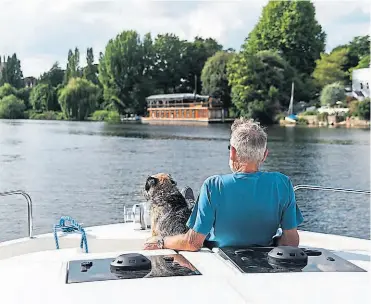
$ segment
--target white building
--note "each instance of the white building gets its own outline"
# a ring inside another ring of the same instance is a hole
[[[362,100],[367,97],[370,97],[371,72],[371,68],[365,68],[361,69],[353,70],[352,75],[352,86],[353,96],[359,100]]]

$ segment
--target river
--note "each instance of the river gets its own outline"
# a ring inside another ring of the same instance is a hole
[[[204,179],[210,175],[230,172],[228,162],[230,125],[190,126],[154,126],[130,124],[113,125],[95,122],[36,121],[26,120],[10,121],[0,120],[0,192],[9,190],[22,189],[30,194],[34,203],[34,233],[51,233],[53,224],[57,223],[61,215],[69,215],[88,226],[121,222],[123,218],[123,206],[144,201],[142,192],[147,175],[159,172],[170,172],[180,187],[188,185],[195,189],[196,195]],[[261,170],[279,171],[291,177],[294,184],[309,184],[370,190],[370,131],[361,129],[303,128],[289,128],[275,126],[267,128],[269,155]],[[365,238],[370,239],[370,202],[367,196],[338,193],[302,191],[297,193],[297,200],[305,219],[299,229]],[[27,207],[22,197],[0,197],[0,241],[27,236]]]

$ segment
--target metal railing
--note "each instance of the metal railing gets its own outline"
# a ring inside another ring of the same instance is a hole
[[[360,190],[348,189],[340,188],[326,187],[310,185],[296,185],[298,186],[294,186],[294,191],[301,190],[317,190],[324,191],[339,192],[350,193],[359,194],[363,194],[370,195],[371,193],[370,191],[364,190]]]
[[[29,238],[33,238],[33,210],[31,197],[25,192],[21,190],[14,190],[16,191],[0,192],[0,197],[2,196],[21,195],[26,199],[28,207],[28,232]]]

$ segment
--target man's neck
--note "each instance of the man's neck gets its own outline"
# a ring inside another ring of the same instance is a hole
[[[255,164],[245,164],[247,165],[243,165],[239,168],[238,172],[245,173],[253,173],[258,171],[259,170],[259,166]]]

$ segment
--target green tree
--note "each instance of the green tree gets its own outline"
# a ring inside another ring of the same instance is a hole
[[[57,87],[63,83],[64,76],[65,72],[59,67],[59,63],[57,62],[55,62],[50,70],[44,73],[40,76],[39,83],[49,84],[53,87]]]
[[[313,76],[317,83],[321,88],[327,85],[335,82],[339,82],[343,83],[346,81],[348,73],[344,71],[344,66],[347,62],[348,54],[350,49],[345,48],[341,48],[334,51],[329,54],[322,53],[320,59],[316,61],[316,67],[313,73]]]
[[[17,89],[23,87],[23,75],[21,67],[21,63],[16,54],[15,53],[10,57],[9,55],[4,63],[3,61],[3,67],[0,73],[0,86],[6,83],[8,83]]]
[[[358,102],[357,107],[356,114],[359,118],[367,120],[370,120],[370,98],[366,98],[362,101]]]
[[[287,109],[290,98],[292,81],[300,85],[300,81],[296,76],[296,72],[277,52],[269,51],[261,51],[256,54],[252,54],[247,52],[243,52],[235,56],[228,64],[227,69],[228,79],[232,89],[232,101],[235,106],[241,115],[259,120],[263,123],[269,124],[273,122],[276,114],[281,110]]]
[[[87,65],[84,69],[83,72],[84,78],[90,81],[95,84],[98,84],[98,78],[97,76],[98,68],[96,64],[94,64],[94,59],[93,48],[88,48],[87,51],[86,57]]]
[[[369,34],[364,36],[357,36],[353,38],[350,42],[344,45],[340,45],[334,48],[332,52],[345,48],[349,50],[347,56],[347,60],[343,67],[343,72],[350,72],[349,75],[351,78],[351,71],[360,64],[361,60],[363,62],[362,67],[365,62],[364,56],[369,58],[370,54],[370,38]]]
[[[16,97],[23,101],[25,105],[26,109],[27,110],[31,108],[30,101],[29,102],[30,94],[32,89],[28,87],[25,87],[20,89],[15,93]]]
[[[154,54],[153,63],[149,61],[149,65],[154,64],[154,77],[156,82],[156,86],[160,91],[160,93],[168,94],[177,92],[181,83],[181,79],[185,76],[183,59],[186,46],[186,41],[180,40],[178,36],[171,34],[167,34],[163,35],[158,35],[155,39],[153,46],[153,56]]]
[[[8,95],[0,100],[0,118],[5,119],[17,119],[24,118],[24,114],[25,106],[23,101],[19,99],[14,95]]]
[[[336,102],[340,101],[343,102],[346,98],[344,85],[339,82],[329,84],[324,87],[321,92],[320,99],[322,105],[327,106],[332,106],[336,104]]]
[[[104,90],[104,97],[106,106],[116,109],[120,113],[138,113],[140,114],[144,112],[145,98],[152,91],[151,86],[153,83],[151,78],[150,67],[148,64],[148,57],[145,52],[144,41],[142,42],[139,35],[134,31],[124,31],[118,35],[115,39],[110,40],[105,49],[105,54],[101,56],[99,67],[99,79],[103,86]],[[146,46],[148,47],[148,40]]]
[[[253,30],[249,35],[244,47],[247,50],[253,53],[263,50],[276,50],[301,74],[311,75],[315,67],[315,61],[320,58],[320,54],[324,51],[326,36],[321,26],[315,18],[315,8],[312,2],[306,1],[269,1],[269,3],[264,7],[259,21]]]
[[[71,78],[66,86],[59,91],[59,102],[61,107],[64,114],[67,119],[80,120],[85,120],[96,108],[97,101],[99,97],[99,87],[87,80],[82,78]]]
[[[202,87],[201,76],[202,70],[208,58],[212,56],[217,52],[222,50],[223,47],[215,40],[211,38],[206,39],[199,37],[195,37],[194,42],[187,42],[185,48],[184,55],[182,55],[182,68],[184,75],[181,81],[181,85],[178,91],[185,92],[195,92],[198,94],[202,91]]]
[[[30,102],[34,110],[39,111],[59,111],[60,107],[57,100],[56,89],[54,88],[49,84],[37,84],[32,90],[30,96]]]
[[[231,88],[228,82],[227,71],[227,65],[229,61],[233,58],[234,54],[232,53],[228,53],[223,51],[219,51],[214,55],[207,60],[201,74],[202,88],[202,94],[210,95],[222,99],[224,108],[229,108],[231,104]]]
[[[71,78],[81,77],[81,73],[79,64],[80,58],[80,54],[78,48],[76,47],[74,52],[73,54],[72,50],[69,50],[68,55],[68,60],[65,74],[64,83],[65,84],[67,84]]]
[[[359,62],[357,66],[354,67],[349,69],[350,78],[352,78],[352,72],[355,70],[365,68],[369,68],[371,66],[370,61],[370,55],[367,55],[363,57],[362,58]]]
[[[15,95],[17,94],[17,90],[12,86],[8,83],[4,83],[0,88],[0,99],[1,99],[7,96],[11,95]]]

